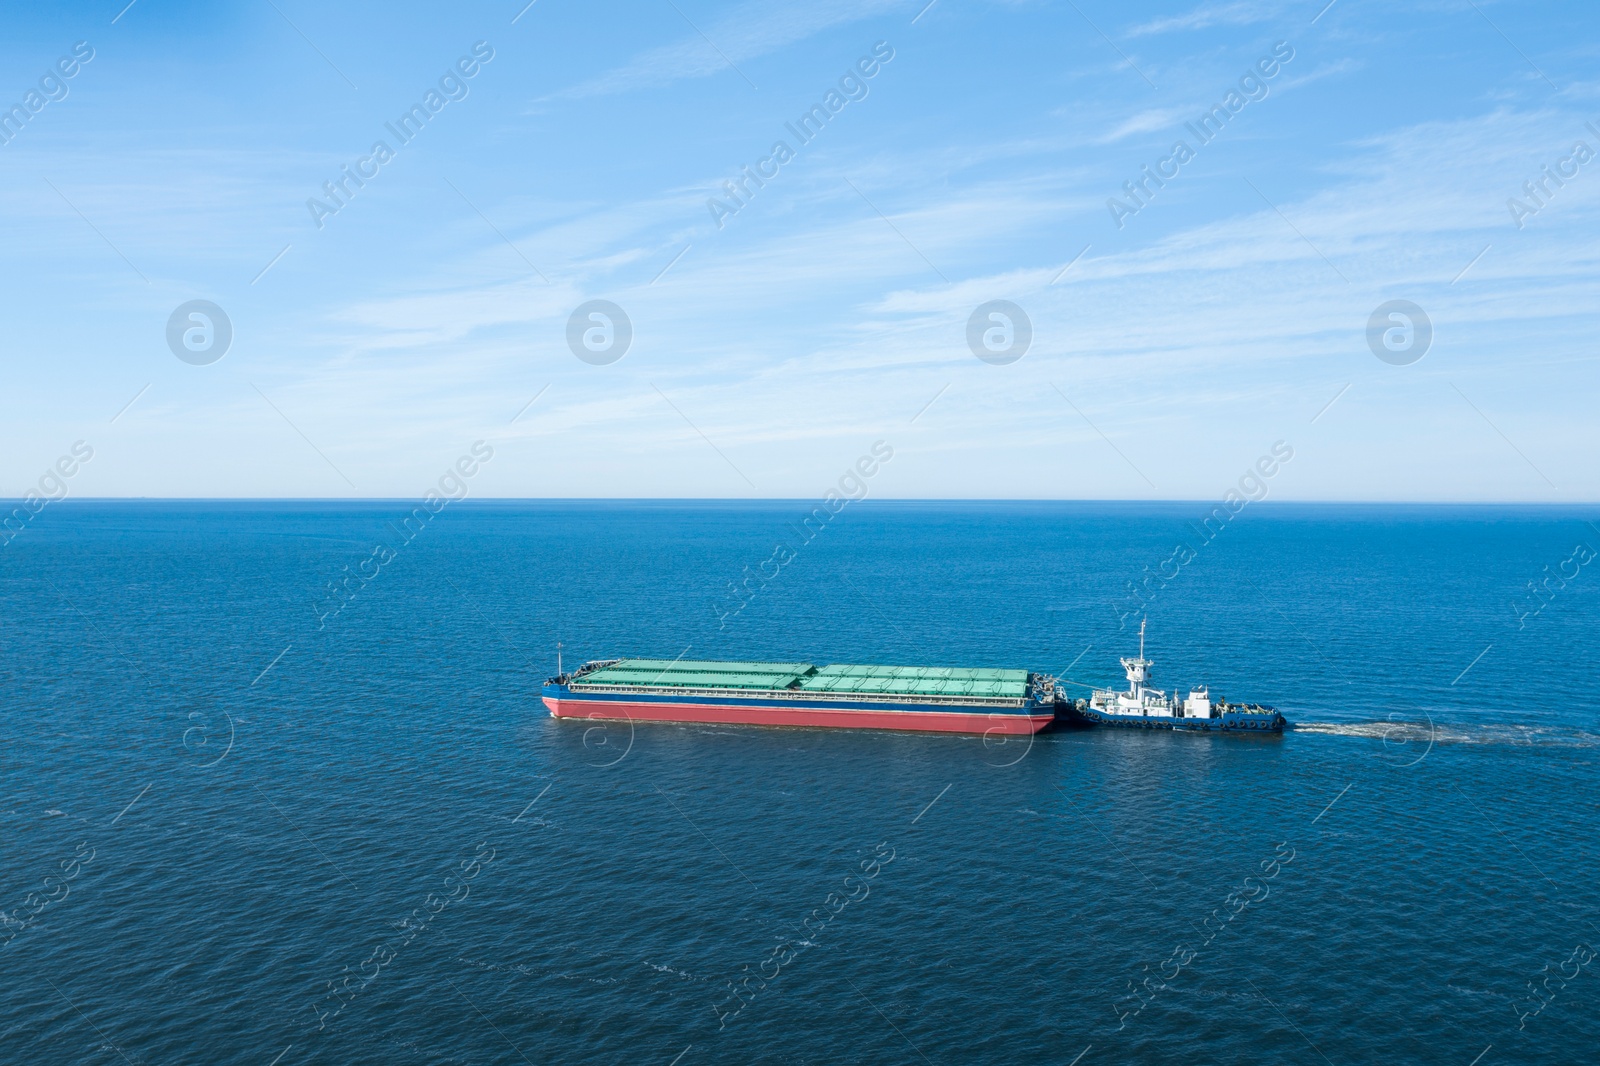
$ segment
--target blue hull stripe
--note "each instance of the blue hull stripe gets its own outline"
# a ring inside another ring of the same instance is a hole
[[[1222,717],[1209,719],[1142,716],[1114,716],[1102,714],[1091,709],[1074,709],[1072,715],[1090,723],[1127,728],[1171,729],[1175,730],[1196,731],[1283,732],[1284,720],[1281,715],[1242,714],[1224,713]]]

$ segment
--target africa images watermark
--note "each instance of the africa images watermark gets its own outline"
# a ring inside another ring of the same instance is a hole
[[[469,493],[468,481],[494,456],[493,447],[480,439],[471,445],[470,455],[463,455],[436,480],[437,489],[430,487],[419,504],[396,525],[389,523],[401,549],[406,546],[425,529],[432,518],[453,502],[465,499]],[[364,557],[357,561],[354,571],[348,563],[342,567],[340,579],[326,583],[321,601],[315,605],[318,629],[324,629],[330,619],[336,618],[381,571],[398,556],[398,550],[380,542]]]
[[[82,849],[89,846],[87,842],[77,844],[73,855],[61,860],[56,869],[41,878],[40,889],[26,894],[21,907],[0,910],[0,947],[6,946],[36,921],[42,912],[57,903],[65,901],[72,887],[67,883],[78,877],[82,867],[91,863],[95,855],[95,849],[91,847],[87,857],[83,856]]]
[[[1136,618],[1147,612],[1157,593],[1178,577],[1182,569],[1198,557],[1199,550],[1216,538],[1249,503],[1265,499],[1269,493],[1268,483],[1294,456],[1294,450],[1285,440],[1273,443],[1269,454],[1260,456],[1254,466],[1246,470],[1237,481],[1198,523],[1188,523],[1200,542],[1197,547],[1184,540],[1177,544],[1169,557],[1158,564],[1154,571],[1147,565],[1140,580],[1125,582],[1125,594],[1120,606],[1112,605],[1118,616],[1119,628],[1125,628],[1130,618]]]
[[[1553,602],[1558,593],[1567,588],[1568,582],[1576,578],[1584,566],[1594,561],[1597,556],[1595,549],[1585,542],[1578,542],[1567,557],[1559,562],[1554,573],[1548,564],[1543,567],[1543,577],[1536,583],[1531,580],[1527,582],[1524,600],[1520,603],[1513,601],[1511,607],[1516,616],[1519,630],[1525,629],[1529,619],[1540,614],[1549,603]]]
[[[233,337],[232,321],[221,307],[212,301],[197,299],[180,304],[170,315],[166,326],[165,337],[169,348],[178,359],[191,365],[202,366],[214,363],[222,358],[230,348]]]
[[[1248,103],[1264,100],[1269,94],[1268,84],[1295,55],[1293,47],[1286,40],[1275,43],[1271,54],[1262,57],[1237,80],[1238,89],[1230,89],[1219,104],[1215,105],[1196,121],[1185,122],[1185,127],[1194,137],[1198,146],[1204,146],[1217,137],[1232,117],[1239,114]],[[1131,204],[1116,197],[1108,198],[1107,205],[1112,221],[1119,230],[1124,228],[1126,218],[1136,214],[1152,201],[1157,191],[1179,175],[1182,166],[1195,158],[1197,151],[1181,138],[1172,147],[1170,154],[1151,165],[1141,166],[1142,178],[1124,182],[1123,188]]]
[[[801,148],[819,135],[833,116],[842,112],[848,103],[865,99],[869,92],[868,81],[879,73],[882,67],[895,57],[894,49],[885,40],[873,44],[871,53],[862,57],[837,80],[837,88],[828,89],[821,102],[813,105],[794,122],[786,122],[785,126]],[[718,229],[724,228],[727,219],[735,215],[752,200],[756,192],[779,175],[782,166],[793,160],[798,152],[784,140],[777,140],[772,146],[770,153],[751,166],[745,165],[733,180],[723,182],[723,189],[730,203],[725,203],[715,197],[708,198],[707,207]]]
[[[621,359],[631,346],[633,331],[631,319],[619,305],[605,299],[593,299],[579,305],[569,316],[565,334],[569,348],[581,361],[597,366],[609,365]]]
[[[1378,359],[1391,365],[1403,366],[1418,362],[1429,350],[1433,337],[1432,320],[1421,307],[1412,301],[1396,298],[1379,305],[1370,315],[1366,330],[1366,337],[1369,348]]]
[[[1529,1021],[1543,1011],[1567,985],[1581,973],[1584,967],[1596,958],[1596,951],[1586,943],[1579,943],[1559,967],[1557,973],[1551,973],[1548,964],[1544,965],[1540,972],[1543,976],[1540,986],[1535,986],[1533,979],[1527,982],[1528,993],[1513,1008],[1519,1019],[1519,1030],[1525,1029]],[[1556,979],[1558,988],[1550,988],[1551,979]],[[1567,965],[1574,966],[1571,974],[1566,971]]]
[[[1296,856],[1295,850],[1286,841],[1275,846],[1273,857],[1259,862],[1260,878],[1253,875],[1244,878],[1240,886],[1225,897],[1223,907],[1216,908],[1202,923],[1201,929],[1208,934],[1197,950],[1180,943],[1158,967],[1160,983],[1152,985],[1148,964],[1141,971],[1145,975],[1137,986],[1131,978],[1126,982],[1127,992],[1113,1000],[1112,1007],[1118,1018],[1118,1031],[1127,1026],[1129,1018],[1136,1017],[1205,949],[1246,908],[1267,898],[1271,888],[1265,883],[1276,877],[1283,867],[1290,864]],[[1225,906],[1228,913],[1218,916]],[[1212,921],[1218,921],[1217,928],[1212,928]],[[1287,846],[1288,854],[1282,852]]]
[[[969,349],[980,360],[993,365],[1007,365],[1021,359],[1030,347],[1033,336],[1032,321],[1021,307],[1009,300],[991,300],[980,305],[970,314],[966,327],[966,338]]]
[[[894,455],[893,448],[883,439],[871,444],[870,454],[864,454],[836,480],[836,489],[828,490],[821,502],[800,520],[799,526],[790,525],[794,543],[779,542],[769,557],[754,568],[743,567],[741,583],[728,582],[724,602],[712,604],[719,621],[718,630],[726,628],[729,620],[743,611],[767,585],[777,578],[782,569],[798,557],[798,551],[825,529],[829,521],[852,502],[864,499],[868,496],[868,482]]]
[[[795,934],[781,939],[758,964],[754,974],[745,966],[736,980],[725,981],[727,994],[713,1009],[719,1021],[719,1031],[735,1019],[752,1000],[778,978],[782,971],[808,949],[815,946],[830,923],[851,903],[865,900],[870,893],[872,881],[895,857],[895,849],[885,841],[876,844],[873,856],[859,861],[859,869],[843,877],[841,884],[850,893],[830,892],[822,907],[814,908],[801,922]]]
[[[27,491],[19,506],[0,519],[0,547],[6,546],[29,525],[32,519],[50,504],[66,498],[69,493],[67,481],[78,473],[82,464],[88,463],[94,456],[94,449],[83,440],[73,442],[69,454],[64,454],[38,478],[36,484]]]
[[[21,103],[0,110],[0,146],[9,145],[33,116],[42,112],[49,103],[64,100],[70,91],[67,82],[78,74],[84,66],[95,57],[95,50],[86,40],[74,43],[71,54],[59,57],[52,70],[47,70],[38,80],[38,89],[31,88],[24,93]]]
[[[437,88],[431,87],[423,94],[422,103],[415,103],[394,122],[386,122],[385,127],[394,137],[398,146],[405,146],[420,133],[432,117],[442,112],[449,102],[464,100],[470,92],[468,84],[495,55],[493,47],[481,39],[472,46],[471,55],[463,55],[438,78]],[[373,142],[368,154],[359,158],[352,164],[343,165],[338,179],[322,183],[328,203],[311,196],[305,203],[313,222],[319,230],[325,227],[325,218],[336,214],[346,206],[366,184],[380,173],[380,168],[395,158],[396,150],[383,140]]]
[[[393,926],[396,931],[375,948],[354,970],[346,964],[337,980],[326,981],[326,991],[309,1005],[316,1018],[315,1030],[306,1022],[307,1034],[322,1031],[344,1011],[418,935],[428,929],[433,918],[455,902],[466,899],[470,892],[470,884],[495,857],[497,850],[485,841],[477,844],[474,856],[460,861],[457,871],[443,878],[443,885],[449,892],[436,898],[434,893],[429,892],[422,907],[414,908],[411,913]]]
[[[1595,158],[1595,152],[1585,141],[1576,141],[1567,155],[1554,162],[1554,173],[1550,164],[1542,165],[1540,175],[1525,181],[1521,191],[1527,202],[1513,197],[1507,199],[1507,207],[1517,228],[1525,229],[1526,220],[1538,214],[1554,197],[1555,193],[1580,174],[1581,167]],[[1600,130],[1593,121],[1584,123],[1589,131],[1600,139]]]

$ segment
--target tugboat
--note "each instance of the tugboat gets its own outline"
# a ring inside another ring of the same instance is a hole
[[[1272,732],[1281,734],[1286,724],[1284,717],[1275,708],[1256,704],[1231,704],[1220,698],[1213,700],[1206,686],[1195,687],[1184,700],[1148,686],[1152,661],[1145,658],[1145,620],[1140,626],[1140,651],[1137,658],[1120,658],[1130,687],[1127,692],[1096,690],[1090,698],[1073,700],[1069,708],[1076,717],[1091,723],[1115,726],[1187,730]]]

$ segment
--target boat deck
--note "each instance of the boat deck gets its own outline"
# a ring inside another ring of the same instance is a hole
[[[820,667],[806,663],[783,663],[632,659],[623,659],[571,677],[570,684],[575,691],[587,688],[617,688],[713,690],[736,692],[796,692],[874,696],[933,696],[1020,700],[1028,695],[1028,672],[1014,669],[839,664]]]

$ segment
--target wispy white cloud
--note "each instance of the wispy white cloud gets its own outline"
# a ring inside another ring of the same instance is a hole
[[[1098,435],[1103,430],[1169,495],[1204,495],[1212,478],[1282,434],[1301,447],[1312,415],[1346,382],[1357,382],[1296,469],[1305,495],[1531,498],[1544,491],[1447,384],[1453,381],[1562,484],[1583,484],[1580,456],[1595,434],[1549,408],[1582,403],[1594,390],[1564,385],[1557,400],[1547,390],[1582,353],[1582,330],[1560,324],[1599,312],[1600,264],[1578,235],[1600,211],[1600,185],[1571,184],[1527,233],[1516,232],[1502,206],[1544,144],[1564,148],[1571,114],[1505,112],[1409,128],[1347,146],[1347,163],[1321,189],[1284,197],[1258,176],[1274,206],[1244,196],[1241,209],[1209,224],[1184,226],[1141,246],[1098,245],[1060,285],[1050,282],[1081,244],[1034,264],[962,272],[985,247],[1080,220],[1092,196],[1040,176],[952,188],[930,181],[883,197],[892,228],[836,182],[828,167],[787,191],[811,222],[759,240],[735,236],[686,258],[656,286],[615,264],[660,253],[658,204],[620,205],[517,234],[520,244],[607,247],[572,263],[553,288],[505,281],[466,287],[453,280],[503,253],[488,236],[470,263],[450,262],[406,292],[336,313],[329,340],[349,356],[279,383],[276,392],[315,428],[385,418],[348,459],[359,482],[382,478],[387,456],[416,450],[406,436],[492,432],[539,461],[506,466],[493,492],[650,494],[655,490],[737,496],[749,491],[697,434],[712,438],[767,494],[802,495],[868,433],[908,444],[889,495],[965,495],[1149,495]],[[566,312],[598,288],[634,315],[637,341],[625,361],[603,369],[577,363],[560,340]],[[1362,331],[1373,306],[1395,296],[1418,300],[1435,317],[1436,350],[1403,374],[1371,358]],[[978,363],[965,348],[964,327],[973,306],[992,298],[1015,299],[1033,318],[1036,340],[1025,361],[1005,369]],[[461,411],[485,410],[504,420],[548,381],[552,389],[516,427],[460,428]],[[1508,378],[1496,354],[1533,324],[1540,339]],[[913,429],[909,417],[948,382],[952,391]],[[1098,429],[1053,398],[1052,384],[1065,389]],[[1450,279],[1489,243],[1494,247],[1457,286]],[[950,275],[940,280],[907,244],[907,237]],[[875,194],[887,180],[871,168],[855,177]],[[659,387],[697,428],[658,398]],[[1137,221],[1156,232],[1160,213]]]
[[[1011,129],[952,141],[821,142],[722,232],[708,228],[700,191],[675,177],[617,196],[503,190],[458,177],[462,190],[551,280],[542,284],[497,233],[420,165],[387,176],[253,290],[247,272],[215,293],[237,317],[237,351],[201,372],[164,352],[159,328],[180,296],[211,295],[198,276],[115,322],[116,394],[83,406],[103,421],[151,378],[158,383],[114,428],[121,436],[88,473],[115,491],[188,495],[238,491],[239,471],[274,457],[247,491],[294,494],[350,491],[244,382],[256,384],[368,494],[413,494],[419,477],[478,436],[505,448],[475,494],[749,495],[749,488],[698,435],[702,431],[770,496],[817,492],[876,435],[898,448],[881,495],[1123,496],[1151,494],[1098,434],[1103,430],[1169,496],[1208,496],[1279,435],[1301,450],[1282,495],[1530,498],[1548,490],[1460,398],[1464,393],[1565,489],[1600,498],[1600,476],[1582,462],[1600,443],[1588,336],[1600,309],[1600,262],[1586,237],[1600,220],[1600,179],[1586,168],[1518,231],[1504,201],[1584,134],[1582,112],[1503,108],[1332,143],[1312,168],[1286,168],[1275,155],[1217,147],[1118,233],[1105,215],[1107,170],[1081,145],[1101,131],[1074,127],[1074,137]],[[140,199],[166,161],[122,154],[113,173],[51,162],[80,206],[136,258],[163,251],[176,270],[204,242],[231,247],[238,234],[208,225],[238,216],[237,203],[279,203],[301,194],[294,175],[245,167],[163,246],[161,216],[203,183]],[[1380,364],[1365,347],[1366,316],[1390,298],[1415,299],[1435,317],[1435,350],[1412,368]],[[593,296],[616,300],[634,317],[635,345],[621,363],[594,368],[567,351],[563,331],[572,307]],[[979,363],[965,346],[967,316],[988,299],[1013,299],[1033,317],[1033,349],[1009,368]],[[18,218],[86,260],[124,269],[81,221],[38,185]],[[374,283],[359,235],[394,218],[379,196],[404,206],[403,242],[427,254],[396,258]],[[1171,113],[1130,103],[1123,112],[1077,109],[1121,138],[1158,129]],[[1352,380],[1351,392],[1313,428],[1308,418]],[[654,274],[692,238],[695,248],[653,286]],[[1094,247],[1058,285],[1055,275],[1091,239]],[[889,216],[887,223],[843,182],[847,175]],[[948,384],[944,397],[912,426],[909,417]],[[511,416],[548,384],[550,390],[513,426]],[[205,441],[204,467],[177,461]],[[1300,83],[1351,62],[1330,57]],[[1097,427],[1059,401],[1062,388]],[[38,475],[30,452],[15,479]]]
[[[1263,2],[1259,0],[1232,0],[1232,2],[1205,4],[1183,15],[1155,19],[1126,30],[1126,36],[1134,37],[1207,28],[1216,25],[1245,25],[1269,20],[1283,12],[1285,4]]]
[[[589,80],[542,98],[540,102],[615,94],[666,85],[681,79],[705,77],[728,71],[730,61],[734,66],[770,53],[832,27],[873,17],[885,11],[905,9],[904,0],[819,0],[815,3],[774,6],[749,2],[712,21],[684,26],[686,34],[674,43],[647,50],[626,63]]]
[[[1364,64],[1358,60],[1350,57],[1345,57],[1335,61],[1322,63],[1313,68],[1287,77],[1278,86],[1276,91],[1283,92],[1294,90],[1328,77],[1362,69]]]
[[[1151,132],[1168,128],[1191,116],[1190,110],[1185,108],[1160,108],[1143,110],[1128,118],[1101,137],[1097,138],[1094,143],[1107,144],[1141,133]]]

